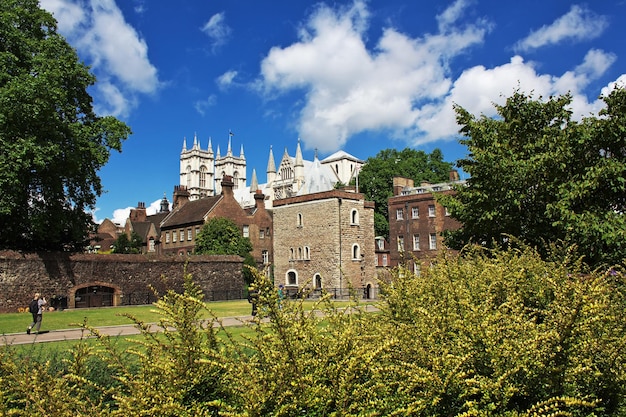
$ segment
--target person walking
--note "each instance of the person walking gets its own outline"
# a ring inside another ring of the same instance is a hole
[[[31,312],[33,319],[32,323],[28,326],[27,330],[27,334],[31,334],[31,330],[35,327],[36,333],[39,333],[41,325],[43,312],[47,303],[44,297],[41,296],[40,293],[36,293],[33,299],[29,305],[29,311]]]

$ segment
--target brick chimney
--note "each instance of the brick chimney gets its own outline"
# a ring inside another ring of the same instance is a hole
[[[459,181],[460,179],[458,171],[453,169],[449,173],[449,178],[450,182],[452,182]]]
[[[145,202],[138,202],[138,204],[136,208],[131,209],[130,213],[129,218],[131,222],[145,222],[147,217]]]
[[[234,184],[232,176],[224,175],[221,182],[222,191],[222,195],[227,196],[234,198],[234,195],[233,190]]]
[[[393,177],[393,195],[395,196],[400,195],[403,189],[409,187],[407,188],[411,188],[414,187],[414,183],[413,179],[402,177]]]
[[[173,209],[181,207],[189,201],[190,194],[189,193],[185,186],[179,185],[174,186],[173,201]]]
[[[265,209],[265,202],[264,204],[265,197],[261,190],[257,189],[254,195],[255,205],[256,209]]]

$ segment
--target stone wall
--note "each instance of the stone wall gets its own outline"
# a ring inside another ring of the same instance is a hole
[[[202,289],[207,299],[213,299],[215,293],[230,294],[243,294],[245,284],[242,274],[242,259],[238,256],[215,256],[203,255],[188,257],[132,255],[112,255],[49,253],[25,253],[9,251],[0,251],[0,312],[16,312],[20,308],[25,308],[35,292],[39,292],[49,300],[54,295],[68,298],[67,308],[74,308],[75,292],[90,286],[104,286],[114,290],[114,305],[128,304],[124,297],[134,293],[149,293],[153,287],[160,295],[169,289],[181,292],[185,270]]]

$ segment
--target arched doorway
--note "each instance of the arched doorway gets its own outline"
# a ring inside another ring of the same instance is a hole
[[[76,308],[104,307],[109,307],[119,305],[119,289],[106,285],[95,283],[83,286],[76,288],[72,298],[70,296],[70,302],[73,298],[73,307]]]
[[[372,285],[369,283],[368,283],[365,288],[364,294],[364,298],[367,299],[371,299],[372,297]]]

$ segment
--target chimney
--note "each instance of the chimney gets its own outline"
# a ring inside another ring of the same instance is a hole
[[[264,209],[265,207],[265,202],[264,204],[265,197],[261,190],[256,190],[255,195],[254,193],[255,207],[258,209]]]
[[[174,186],[173,201],[173,209],[181,207],[189,201],[190,195],[185,186],[179,185]]]
[[[222,195],[227,196],[234,198],[234,195],[233,190],[234,184],[232,176],[224,175],[221,182],[222,191]]]
[[[453,169],[449,173],[449,178],[450,182],[452,182],[459,181],[460,179],[458,171]]]
[[[414,187],[414,183],[413,179],[402,177],[393,177],[393,195],[396,196],[401,194],[401,193],[404,188],[410,188]]]
[[[131,209],[130,213],[129,218],[131,222],[145,222],[147,217],[145,202],[138,202],[137,208]]]

